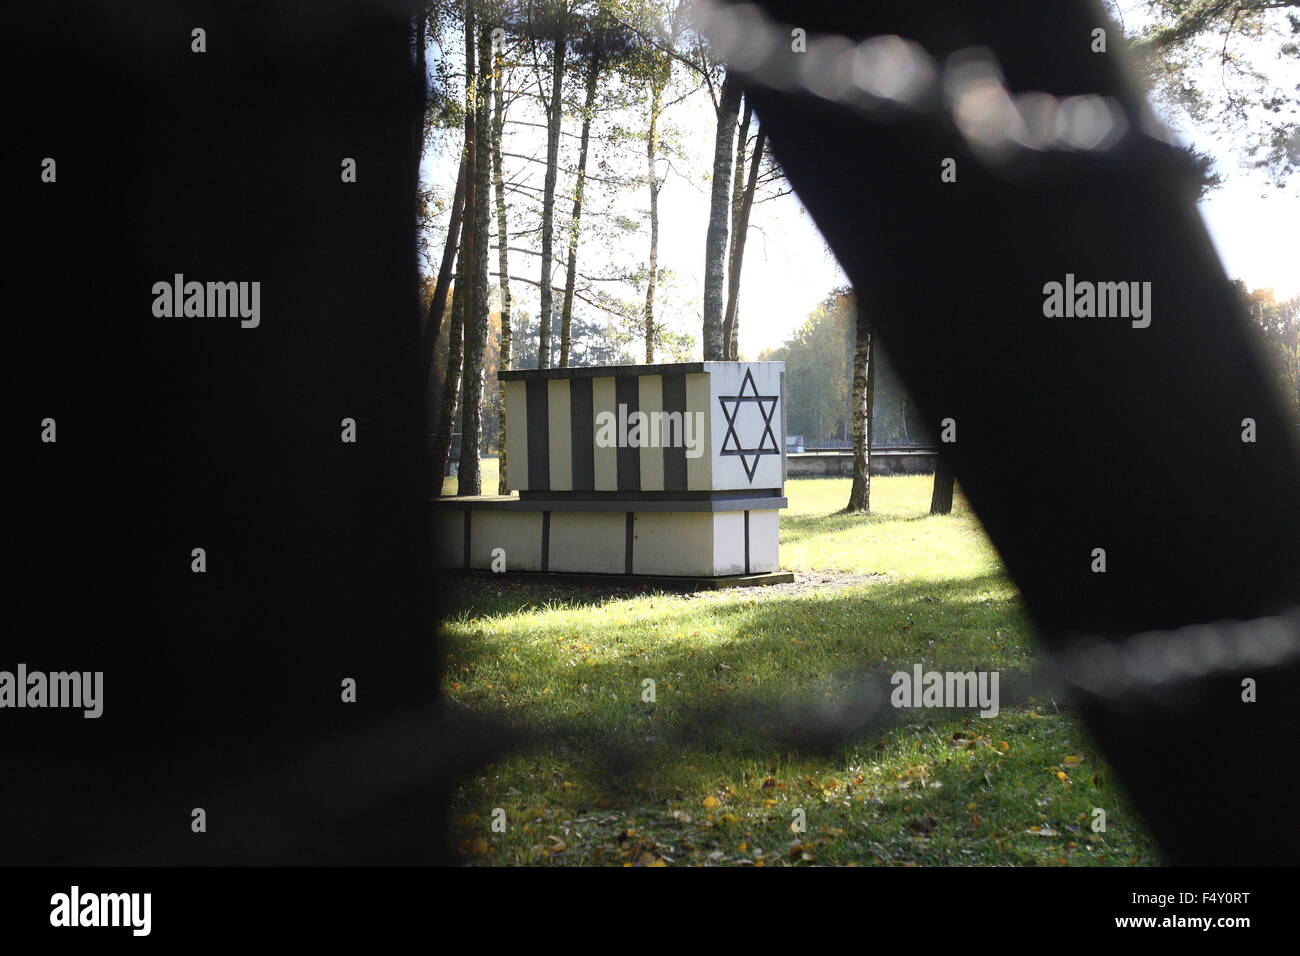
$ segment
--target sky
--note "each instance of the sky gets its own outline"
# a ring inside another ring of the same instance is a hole
[[[1232,178],[1198,205],[1229,277],[1242,279],[1250,288],[1273,288],[1280,298],[1288,298],[1300,294],[1300,182],[1280,191],[1269,187],[1258,174]]]
[[[787,340],[831,290],[848,282],[798,198],[793,193],[756,204],[752,214],[741,282],[740,352],[748,359]],[[1241,278],[1250,288],[1273,288],[1281,298],[1300,294],[1300,176],[1281,191],[1269,184],[1264,175],[1243,169],[1231,143],[1219,142],[1209,131],[1185,126],[1174,128],[1182,139],[1215,156],[1224,183],[1198,205],[1229,278]],[[670,272],[659,293],[660,319],[676,329],[699,335],[709,191],[715,120],[708,94],[701,91],[672,104],[665,117],[681,155],[673,158],[660,195],[659,265]],[[614,275],[647,261],[648,226],[638,230],[594,238],[580,248],[579,271],[592,275]],[[620,216],[644,222],[648,205],[644,187],[607,190],[594,183],[588,186],[587,221],[593,228],[607,228]],[[448,193],[454,184],[460,138],[448,138],[445,147],[425,156],[425,180]],[[639,174],[644,169],[643,144],[632,142],[608,148],[594,138],[589,173],[601,161]],[[544,131],[519,125],[510,131],[508,151],[522,155],[544,157]],[[506,176],[540,189],[543,166],[506,158]],[[537,315],[536,289],[516,282],[511,291],[519,305]],[[536,279],[538,259],[514,254],[511,272]],[[510,116],[541,121],[525,98],[511,108]],[[633,301],[644,295],[623,284],[604,284],[600,287]],[[637,114],[616,114],[599,119],[598,132],[616,120],[636,126]],[[557,224],[568,221],[569,203],[557,201]],[[572,153],[577,138],[566,137],[565,148]],[[440,251],[442,236],[435,233],[433,247]]]

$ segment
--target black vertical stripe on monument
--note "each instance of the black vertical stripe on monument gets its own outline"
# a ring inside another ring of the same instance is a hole
[[[549,490],[549,408],[547,380],[539,379],[526,381],[526,433],[528,461],[528,486],[530,490]]]
[[[779,374],[779,390],[781,413],[781,435],[780,440],[782,472],[781,474],[783,487],[788,477],[788,467],[786,443],[786,437],[788,433],[785,396],[785,382],[786,372],[782,370]]]
[[[663,375],[663,411],[669,415],[680,412],[682,433],[678,433],[675,426],[671,443],[667,434],[662,436],[663,449],[664,491],[688,490],[686,448],[684,438],[688,413],[687,404],[686,375]]]
[[[541,547],[540,569],[543,573],[549,570],[549,552],[550,534],[551,512],[545,510],[542,514]]]
[[[575,378],[570,381],[570,404],[572,463],[572,487],[574,491],[594,491],[594,450],[595,444],[593,378]]]
[[[640,490],[640,449],[635,447],[623,447],[622,439],[626,436],[620,434],[617,452],[617,490]],[[632,413],[639,410],[639,393],[638,376],[615,376],[616,402],[616,413],[620,419],[624,417],[619,413],[624,407],[629,420]]]
[[[746,575],[751,573],[750,550],[750,513],[748,510],[744,512],[744,567]]]
[[[625,573],[629,575],[633,573],[634,512],[626,512],[625,537]]]

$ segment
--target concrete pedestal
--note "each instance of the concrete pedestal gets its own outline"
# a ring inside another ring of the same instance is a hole
[[[787,503],[783,497],[685,502],[600,501],[578,510],[575,502],[561,502],[562,511],[550,508],[558,502],[522,501],[515,497],[483,496],[441,499],[433,504],[434,528],[438,562],[443,568],[599,574],[723,576],[771,572],[779,569],[779,509]]]

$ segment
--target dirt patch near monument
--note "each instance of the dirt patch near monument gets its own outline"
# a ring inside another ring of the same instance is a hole
[[[586,580],[567,580],[561,576],[544,580],[539,577],[518,578],[505,574],[496,576],[448,574],[444,579],[443,598],[449,610],[476,604],[481,606],[484,597],[499,599],[518,606],[557,604],[593,604],[654,594],[661,594],[691,602],[730,603],[804,597],[864,584],[883,582],[890,576],[882,573],[857,573],[832,570],[794,571],[795,580],[788,583],[694,591],[673,591],[648,583],[623,583],[614,575],[609,582]]]
[[[863,584],[884,581],[889,577],[883,573],[856,573],[831,570],[794,571],[795,578],[793,582],[760,586],[731,588],[684,593],[680,596],[692,600],[716,600],[720,601],[751,600],[797,596],[806,596]]]

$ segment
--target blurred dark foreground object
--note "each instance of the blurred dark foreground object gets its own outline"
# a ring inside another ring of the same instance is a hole
[[[5,263],[8,328],[3,389],[17,489],[4,500],[11,612],[0,669],[103,671],[104,716],[39,710],[0,711],[0,862],[30,864],[448,863],[445,811],[449,792],[477,746],[498,736],[450,728],[440,712],[435,593],[424,522],[413,137],[423,96],[411,51],[410,4],[391,2],[117,4],[103,1],[14,5],[4,29],[15,142],[4,158],[18,255]],[[260,323],[245,329],[238,318],[156,317],[152,285],[179,274],[196,281],[260,282]],[[45,418],[57,420],[57,444],[39,441]],[[41,182],[42,158],[57,160],[57,181]],[[206,573],[191,572],[193,548],[206,550]],[[341,441],[345,418],[355,422],[356,443]],[[342,181],[344,160],[355,160],[356,182]],[[195,810],[205,811],[206,832],[194,833]],[[342,700],[347,680],[355,681],[355,704]]]
[[[806,30],[812,57],[817,36],[835,34],[857,41],[892,34],[917,42],[941,68],[949,54],[975,46],[993,51],[1011,91],[1110,95],[1133,120],[1129,135],[1101,154],[1045,154],[1002,167],[971,151],[957,128],[887,111],[873,117],[796,89],[770,89],[751,77],[747,88],[779,162],[841,262],[907,386],[931,422],[955,419],[958,441],[942,448],[1019,588],[1046,645],[1054,654],[1149,632],[1147,647],[1191,647],[1187,674],[1079,692],[1086,720],[1174,864],[1300,864],[1300,829],[1285,820],[1284,799],[1298,780],[1289,752],[1300,690],[1300,632],[1295,614],[1249,623],[1300,605],[1300,468],[1292,435],[1195,206],[1196,183],[1178,151],[1139,133],[1140,100],[1120,69],[1120,32],[1092,3],[840,2],[764,2],[784,38],[794,26]],[[1069,275],[1090,281],[1151,282],[1150,325],[1114,318],[1050,318],[1044,315],[1044,285]],[[1258,648],[1252,635],[1267,634],[1267,649],[1197,671],[1195,647],[1164,631],[1217,622],[1209,646]],[[1092,29],[1109,29],[1112,54],[1091,53]],[[944,159],[956,159],[956,182],[941,181]],[[1242,702],[1245,679],[1256,681],[1257,703]],[[1246,418],[1256,422],[1257,442],[1242,442]],[[1093,573],[1098,548],[1105,550],[1106,573]],[[1042,436],[1032,447],[1017,436]]]

